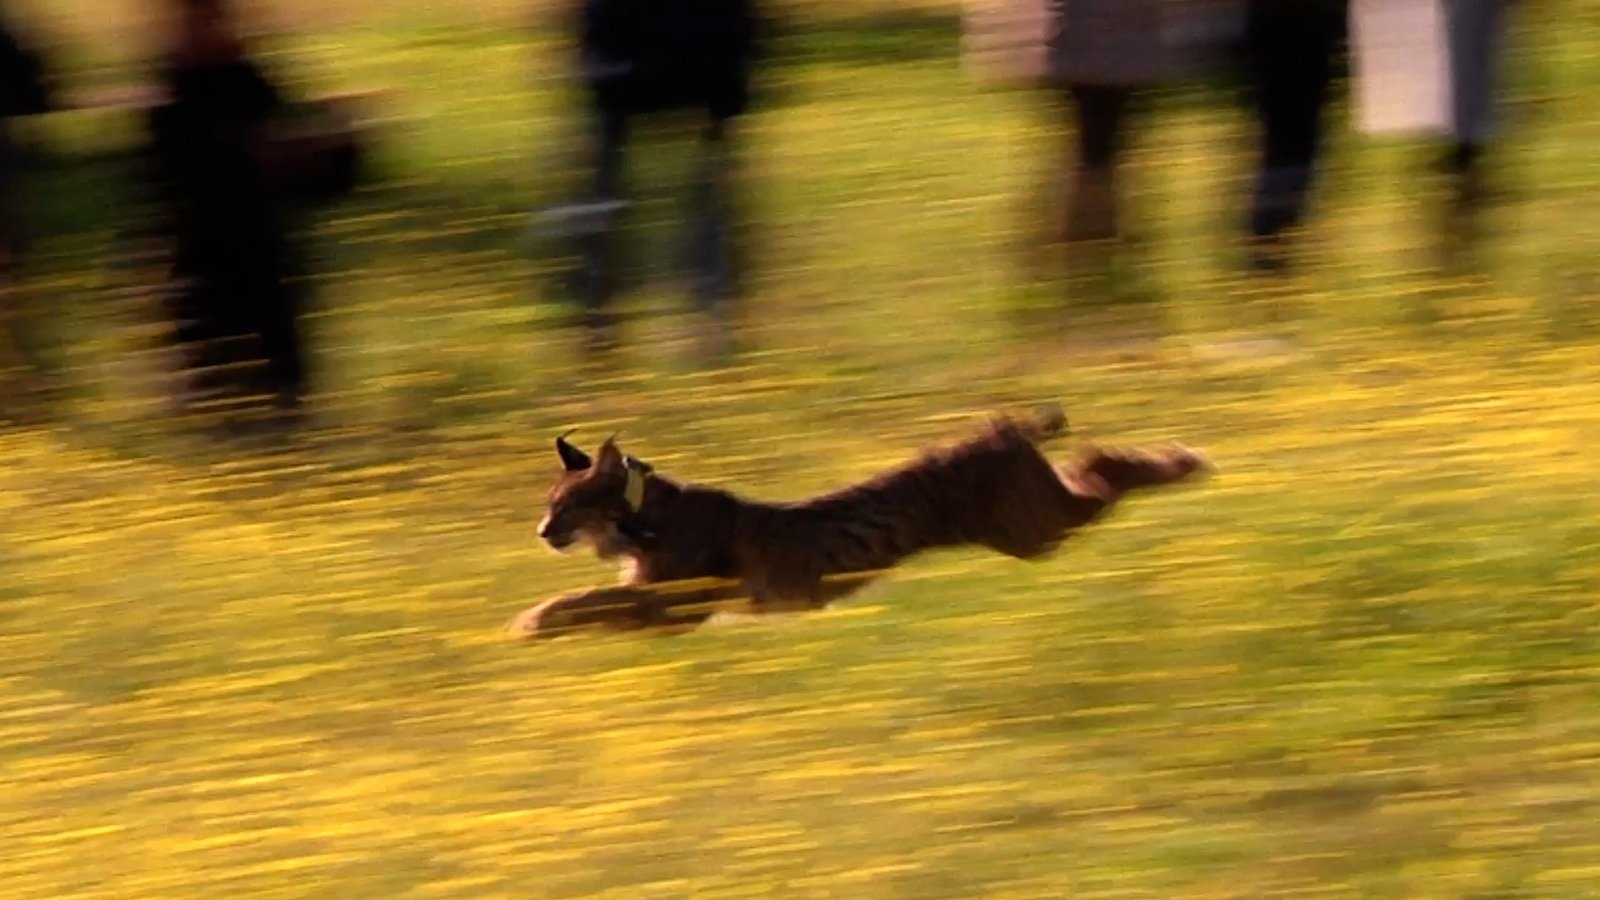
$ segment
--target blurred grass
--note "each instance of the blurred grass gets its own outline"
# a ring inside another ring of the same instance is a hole
[[[52,359],[75,385],[64,424],[0,433],[0,897],[451,896],[1583,897],[1600,895],[1599,524],[1592,449],[1600,438],[1600,354],[1595,345],[1596,122],[1586,98],[1599,70],[1591,31],[1550,26],[1592,15],[1592,4],[1569,2],[1541,13],[1523,42],[1494,251],[1482,275],[1444,277],[1429,270],[1424,147],[1342,134],[1335,143],[1307,269],[1279,286],[1234,275],[1244,120],[1214,96],[1166,101],[1146,119],[1129,182],[1158,339],[1133,341],[1071,301],[1067,329],[1022,328],[1006,311],[1045,292],[1017,282],[1009,244],[1047,139],[1035,98],[976,91],[925,31],[815,26],[816,54],[782,70],[783,102],[751,121],[761,240],[754,361],[731,375],[688,368],[674,315],[636,321],[627,371],[604,381],[579,370],[533,264],[513,246],[528,204],[552,195],[566,125],[550,38],[475,21],[328,30],[280,45],[314,87],[393,86],[385,184],[333,216],[318,336],[332,428],[279,457],[231,456],[162,429],[125,368],[139,343],[124,286],[99,265],[120,207],[112,162],[77,156],[122,134],[114,119],[74,114],[48,126],[69,157],[39,192],[48,225],[28,286],[57,324]],[[576,425],[590,441],[620,426],[627,446],[672,474],[773,498],[802,495],[869,474],[1004,403],[1059,397],[1085,432],[1122,443],[1179,437],[1210,450],[1223,474],[1207,486],[1142,499],[1038,566],[958,552],[926,558],[842,608],[796,619],[730,623],[676,639],[593,638],[527,648],[504,643],[496,627],[539,597],[612,578],[599,562],[548,554],[533,539],[556,430]],[[671,312],[684,306],[671,289],[649,288],[639,302]],[[915,45],[875,55],[836,51],[898,40]]]

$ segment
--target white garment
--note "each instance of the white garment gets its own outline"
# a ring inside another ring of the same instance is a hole
[[[1016,86],[1041,84],[1045,79],[1050,68],[1049,43],[1059,25],[1059,7],[1062,0],[968,0],[963,4],[962,59],[964,68],[980,82]]]
[[[980,81],[1011,85],[1038,85],[1043,83],[1136,86],[1162,84],[1211,67],[1242,28],[1242,8],[1237,0],[964,0],[962,48],[964,67]]]
[[[1451,127],[1451,71],[1446,21],[1440,0],[1351,0],[1349,10],[1351,65],[1356,101],[1356,121],[1361,131],[1371,134],[1415,134],[1444,135]]]

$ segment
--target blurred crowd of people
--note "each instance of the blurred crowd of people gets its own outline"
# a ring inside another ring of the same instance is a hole
[[[162,219],[160,233],[171,242],[169,277],[162,295],[189,373],[180,404],[196,408],[263,398],[272,413],[265,420],[292,423],[301,415],[309,385],[308,356],[303,330],[306,286],[304,252],[297,244],[300,221],[307,212],[353,188],[357,173],[357,150],[351,130],[308,121],[317,111],[298,108],[248,53],[227,0],[180,0],[175,30],[155,69],[161,101],[149,115],[151,142],[143,183]]]
[[[1244,86],[1245,101],[1257,126],[1252,193],[1244,222],[1252,265],[1263,271],[1282,271],[1289,262],[1289,237],[1307,218],[1326,143],[1326,119],[1335,80],[1352,71],[1360,83],[1356,108],[1362,129],[1375,133],[1434,134],[1449,145],[1437,166],[1455,181],[1445,223],[1455,251],[1475,233],[1471,225],[1484,197],[1483,156],[1492,132],[1493,107],[1511,0],[973,0],[966,22],[967,60],[982,80],[1044,88],[1061,97],[1073,144],[1064,151],[1062,216],[1055,235],[1069,246],[1100,243],[1119,235],[1120,164],[1134,110],[1154,91],[1185,80],[1225,74]]]
[[[1508,0],[970,0],[965,21],[965,55],[984,79],[1020,83],[1058,99],[1067,138],[1056,174],[1062,191],[1053,239],[1077,253],[1113,245],[1120,234],[1124,147],[1150,91],[1225,68],[1242,76],[1258,132],[1250,208],[1240,225],[1261,271],[1283,270],[1291,235],[1307,218],[1323,152],[1331,87],[1349,61],[1377,92],[1407,108],[1365,114],[1372,130],[1433,130],[1449,145],[1439,164],[1455,181],[1449,222],[1468,222],[1483,198],[1483,172]],[[137,179],[159,213],[156,228],[167,250],[163,306],[189,375],[181,402],[190,409],[264,404],[271,427],[296,424],[312,382],[303,324],[307,297],[301,226],[308,215],[350,192],[361,178],[361,133],[335,104],[290,99],[247,48],[231,0],[165,0],[173,24],[149,75],[160,98],[148,111],[148,151]],[[767,54],[757,0],[574,0],[578,76],[586,91],[587,179],[571,202],[548,211],[546,228],[576,260],[563,283],[579,311],[588,353],[602,358],[618,344],[619,258],[630,194],[624,174],[638,116],[670,110],[687,111],[699,121],[702,154],[690,187],[684,258],[704,330],[699,350],[709,359],[734,353],[734,323],[744,292],[738,235],[738,123],[754,104],[751,78]],[[52,108],[49,66],[0,14],[0,315],[5,315],[25,227],[10,199],[18,173],[5,132],[8,121]],[[1384,52],[1397,41],[1410,41],[1410,53]],[[0,352],[11,353],[15,342],[0,332]],[[0,370],[21,368],[15,359],[0,357]]]
[[[22,232],[23,218],[18,209],[18,183],[22,166],[21,155],[12,134],[11,120],[42,114],[51,108],[51,87],[43,58],[35,47],[19,38],[4,19],[0,17],[0,391],[13,396],[34,391],[23,349],[25,340],[17,313],[14,292],[17,268],[27,236]]]
[[[359,176],[360,150],[356,132],[334,106],[289,98],[248,49],[231,0],[166,0],[171,26],[149,74],[152,101],[146,110],[145,139],[133,176],[138,196],[152,212],[143,229],[160,244],[165,278],[157,294],[181,363],[176,405],[183,412],[204,412],[236,429],[293,427],[301,417],[310,383],[308,347],[304,331],[307,285],[301,228],[308,213],[352,190]],[[8,86],[19,87],[17,99],[7,90],[5,118],[42,114],[56,109],[45,59],[0,18]],[[7,163],[0,194],[0,287],[9,293],[26,223],[5,197],[23,166]],[[13,359],[12,369],[26,372],[26,361]]]

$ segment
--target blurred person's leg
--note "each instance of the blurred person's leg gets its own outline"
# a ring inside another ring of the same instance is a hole
[[[1066,296],[1088,302],[1078,306],[1081,314],[1109,300],[1126,300],[1148,296],[1149,285],[1138,276],[1137,267],[1127,265],[1122,217],[1124,194],[1121,176],[1130,126],[1147,88],[1131,84],[1074,83],[1067,88],[1067,98],[1072,110],[1072,136],[1066,143],[1064,200],[1061,234],[1066,246],[1063,258]]]
[[[1442,163],[1446,175],[1452,182],[1444,217],[1445,265],[1453,265],[1458,252],[1469,252],[1478,240],[1477,213],[1486,197],[1482,157],[1492,135],[1500,57],[1505,36],[1507,0],[1443,0],[1449,49],[1451,89],[1451,144]]]
[[[303,287],[290,283],[280,283],[265,289],[258,311],[259,346],[264,357],[260,381],[278,413],[294,417],[300,413],[309,388],[302,315],[304,303]]]
[[[583,307],[583,321],[587,353],[602,354],[615,349],[617,324],[614,306],[619,283],[619,247],[621,236],[617,214],[608,212],[592,227],[584,228],[578,239],[581,268],[578,290]],[[615,110],[596,110],[592,166],[593,182],[591,202],[602,206],[622,200],[625,154],[628,137],[628,122],[625,114]]]
[[[1443,0],[1450,51],[1452,95],[1452,133],[1456,145],[1451,157],[1452,169],[1459,171],[1470,169],[1491,137],[1494,121],[1494,108],[1500,53],[1505,34],[1507,0]]]
[[[16,221],[5,219],[10,211],[3,208],[4,199],[0,197],[0,419],[9,416],[31,417],[43,411],[40,404],[48,398],[53,380],[43,360],[42,335],[47,333],[42,320],[48,311],[29,301],[22,269],[23,254]]]
[[[1067,88],[1075,119],[1074,159],[1070,162],[1065,211],[1064,236],[1070,242],[1111,239],[1119,235],[1119,201],[1117,171],[1133,89],[1127,86],[1074,84]]]
[[[229,380],[228,330],[223,325],[227,318],[216,309],[225,301],[225,293],[218,290],[212,280],[180,272],[172,273],[161,291],[161,298],[172,326],[172,339],[178,355],[183,386],[176,400],[179,411],[196,414],[215,409],[224,400]]]
[[[11,407],[6,401],[41,397],[45,384],[32,341],[37,337],[30,309],[26,308],[21,281],[21,266],[29,236],[21,195],[28,161],[15,139],[11,126],[14,119],[48,112],[52,104],[44,58],[14,35],[5,19],[0,17],[0,404]]]
[[[176,339],[185,357],[190,395],[182,401],[191,411],[210,410],[229,428],[258,421],[276,425],[295,425],[309,389],[303,311],[308,287],[296,254],[290,250],[286,224],[259,207],[252,227],[239,230],[237,243],[248,241],[248,250],[235,253],[219,249],[175,264],[166,297]]]
[[[690,206],[687,220],[693,297],[697,311],[704,319],[699,351],[709,359],[724,359],[733,352],[732,333],[740,299],[737,235],[738,230],[736,189],[738,180],[736,153],[726,120],[717,120],[708,127],[701,145],[701,154],[690,188]]]
[[[12,244],[12,204],[10,197],[14,166],[10,157],[7,124],[4,118],[0,118],[0,388],[1,396],[10,395],[9,384],[22,376],[25,367],[22,357],[20,336],[17,332],[16,298],[13,285],[15,277]]]
[[[1257,248],[1256,264],[1271,268],[1282,263],[1279,245],[1286,232],[1304,222],[1323,140],[1323,117],[1335,68],[1335,56],[1345,32],[1346,3],[1341,0],[1251,0],[1246,11],[1245,46],[1253,107],[1260,127],[1257,169],[1248,228]]]
[[[1050,30],[1047,40],[1051,83],[1064,85],[1076,136],[1071,145],[1074,155],[1064,171],[1068,187],[1065,210],[1064,236],[1069,243],[1106,241],[1121,236],[1119,166],[1133,108],[1150,90],[1170,82],[1177,75],[1175,45],[1182,20],[1170,0],[1076,0],[1054,5],[1048,16],[1059,24]]]
[[[0,419],[12,412],[10,401],[19,393],[32,393],[24,385],[28,382],[29,369],[23,348],[24,342],[20,321],[13,260],[7,241],[4,219],[0,217]]]

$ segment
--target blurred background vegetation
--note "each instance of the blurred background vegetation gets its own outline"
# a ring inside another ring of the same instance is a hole
[[[116,108],[67,112],[28,125],[47,160],[31,195],[42,233],[23,277],[31,337],[66,394],[50,423],[0,430],[0,896],[18,897],[451,896],[1583,897],[1600,895],[1600,510],[1592,449],[1600,438],[1600,213],[1598,5],[1574,0],[1525,5],[1510,66],[1493,242],[1478,271],[1435,269],[1430,147],[1352,133],[1342,100],[1304,264],[1283,280],[1250,277],[1239,261],[1251,124],[1223,84],[1169,91],[1142,124],[1129,178],[1136,286],[1120,304],[1093,306],[1020,274],[1018,236],[1055,139],[1046,100],[977,87],[959,69],[959,11],[952,3],[785,3],[783,58],[762,77],[771,100],[747,123],[759,237],[750,358],[734,370],[700,372],[683,353],[681,292],[669,280],[638,291],[623,368],[601,375],[580,367],[543,259],[521,243],[530,208],[560,196],[574,127],[563,37],[527,2],[288,3],[261,3],[270,60],[308,92],[379,89],[379,179],[321,222],[321,298],[314,331],[326,427],[269,456],[216,447],[164,426],[149,370],[148,274],[117,264],[118,233],[134,213],[121,168],[136,122]],[[1084,434],[1127,444],[1176,437],[1207,449],[1222,471],[1211,484],[1141,500],[1037,566],[963,552],[928,557],[841,609],[793,619],[737,621],[677,639],[589,638],[521,648],[496,629],[539,598],[614,577],[592,559],[554,557],[534,540],[556,432],[576,425],[587,442],[621,428],[624,445],[670,474],[776,500],[839,486],[966,429],[996,405],[1060,398]],[[73,90],[136,82],[151,34],[140,3],[30,0],[11,12],[57,39]],[[686,157],[667,146],[641,164],[640,186],[667,182]],[[673,208],[671,191],[650,189],[647,209]]]

